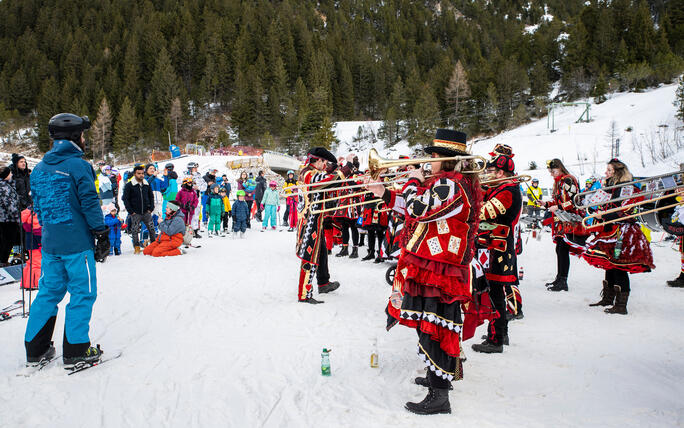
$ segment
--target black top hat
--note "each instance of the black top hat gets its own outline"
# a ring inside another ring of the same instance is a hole
[[[469,155],[466,143],[467,137],[465,133],[447,129],[437,129],[435,138],[430,146],[425,147],[425,152],[429,154],[436,153],[447,157],[452,156]]]
[[[315,147],[310,149],[308,153],[308,158],[314,158],[323,159],[332,163],[337,163],[337,159],[331,152],[326,149],[322,147]]]
[[[505,144],[497,144],[493,150],[493,151],[488,154],[493,157],[491,158],[496,158],[497,155],[505,155],[510,157],[513,158],[514,156],[512,149],[509,145]]]

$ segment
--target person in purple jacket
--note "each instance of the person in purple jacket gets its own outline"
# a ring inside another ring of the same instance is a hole
[[[185,224],[189,225],[193,217],[194,213],[199,201],[196,193],[193,189],[193,178],[189,176],[183,179],[182,185],[178,193],[177,193],[175,201],[179,206],[185,218]],[[197,232],[195,232],[196,236]]]

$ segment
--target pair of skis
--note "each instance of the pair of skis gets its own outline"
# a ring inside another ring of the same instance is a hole
[[[16,311],[22,308],[23,300],[20,299],[10,305],[0,309],[0,322],[8,320],[16,316],[18,314],[13,314],[12,312]]]
[[[118,358],[122,356],[122,350],[117,350],[119,351],[110,352],[108,356],[104,356],[105,352],[100,360],[93,362],[82,362],[78,363],[71,368],[65,369],[68,371],[67,375],[72,375],[103,364],[107,362]],[[50,364],[63,356],[60,354],[54,356],[51,358],[46,358],[32,365],[28,365],[17,374],[17,376],[24,377],[29,377],[41,371],[45,368],[51,365]]]

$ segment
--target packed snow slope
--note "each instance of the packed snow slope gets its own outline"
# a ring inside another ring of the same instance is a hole
[[[23,332],[27,321],[19,317],[0,323],[0,417],[3,426],[38,427],[314,427],[414,427],[418,426],[509,427],[512,421],[520,427],[671,427],[684,425],[684,385],[684,343],[681,338],[684,290],[667,288],[663,282],[679,274],[679,255],[670,244],[654,244],[656,271],[633,276],[628,316],[610,315],[587,304],[598,299],[603,272],[573,258],[568,292],[550,293],[542,285],[554,277],[555,256],[550,236],[528,241],[520,260],[526,275],[521,284],[525,319],[510,323],[510,344],[501,355],[480,355],[469,350],[474,340],[466,343],[465,377],[450,394],[453,414],[428,417],[410,414],[402,408],[406,401],[423,399],[425,389],[414,384],[414,377],[425,374],[416,351],[416,333],[400,325],[386,333],[384,308],[390,291],[383,278],[388,265],[331,257],[330,271],[342,288],[321,297],[326,304],[314,306],[295,302],[299,263],[294,254],[294,233],[253,230],[243,239],[205,238],[185,256],[158,259],[133,255],[129,238],[124,236],[124,254],[97,265],[98,295],[91,325],[91,339],[107,352],[123,350],[123,357],[69,377],[59,362],[30,378],[16,377],[24,362]],[[332,377],[320,376],[320,351],[331,347]],[[0,302],[7,305],[21,296],[16,285],[0,286]],[[60,307],[54,341],[61,351],[65,301]],[[374,369],[368,365],[373,342],[377,337],[381,367]]]

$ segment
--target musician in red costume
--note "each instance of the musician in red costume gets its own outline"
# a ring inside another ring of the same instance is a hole
[[[601,300],[588,306],[613,306],[605,309],[606,313],[627,315],[627,304],[630,292],[629,273],[649,272],[655,267],[651,250],[648,242],[635,218],[630,218],[601,226],[601,219],[593,229],[599,229],[587,242],[587,248],[582,257],[591,265],[605,270],[605,277],[601,294]],[[625,164],[617,159],[613,159],[607,163],[605,187],[618,185],[632,181],[633,177]],[[603,211],[628,205],[638,200],[638,188],[632,185],[625,185],[611,190],[611,199],[634,195],[636,197],[603,205],[599,208]],[[629,209],[605,214],[596,217],[607,221],[619,219],[630,214]]]
[[[304,197],[307,201],[299,219],[296,251],[301,263],[298,291],[298,300],[303,303],[318,304],[324,302],[313,298],[312,280],[315,274],[318,284],[319,294],[333,291],[340,287],[339,282],[331,281],[328,269],[328,254],[324,230],[324,221],[326,217],[323,213],[314,214],[310,211],[321,209],[322,204],[316,202],[326,198],[327,192],[319,192],[311,194],[304,193]],[[305,167],[300,171],[299,180],[305,184],[318,184],[303,190],[316,190],[326,188],[332,188],[338,185],[337,180],[345,178],[345,171],[349,172],[348,164],[336,171],[330,165],[338,165],[335,156],[326,149],[321,147],[315,147],[309,151]]]
[[[514,175],[515,165],[511,157],[506,155],[499,155],[487,164],[488,180],[499,180],[485,190],[483,206],[480,211],[480,224],[477,242],[478,256],[482,255],[486,258],[485,275],[477,279],[480,283],[485,280],[489,288],[489,296],[496,312],[490,320],[486,339],[480,344],[473,344],[472,349],[477,352],[488,353],[503,353],[503,344],[508,345],[507,293],[518,285],[516,244],[517,238],[517,224],[522,210],[522,195],[517,182],[513,180],[506,181],[506,178]],[[485,289],[487,286],[479,286],[478,289]]]
[[[581,212],[573,205],[573,198],[580,191],[577,179],[569,173],[560,159],[553,159],[547,162],[547,167],[554,180],[552,195],[552,201],[546,201],[542,204],[554,217],[548,221],[544,221],[544,225],[552,221],[552,232],[553,240],[556,245],[557,265],[557,274],[554,281],[545,285],[549,291],[568,291],[567,281],[570,262],[569,257],[570,253],[580,256],[584,250],[584,244],[588,233],[580,222],[571,224],[559,221],[556,215],[556,211],[564,211],[571,214],[581,215]]]
[[[421,169],[409,172],[409,178],[401,192],[391,192],[379,183],[369,185],[369,190],[386,201],[387,206],[403,213],[406,219],[405,240],[396,270],[395,285],[401,284],[401,290],[394,290],[388,309],[397,317],[399,323],[416,329],[418,336],[418,353],[428,367],[427,377],[416,378],[415,382],[430,389],[425,399],[418,403],[406,402],[405,409],[418,414],[451,413],[448,393],[452,381],[462,379],[460,334],[462,323],[461,304],[471,299],[471,268],[481,197],[477,174],[461,173],[467,162],[460,160],[440,161],[440,157],[467,155],[465,133],[439,128],[432,144],[424,149],[435,159],[431,164],[433,176],[425,180]]]

